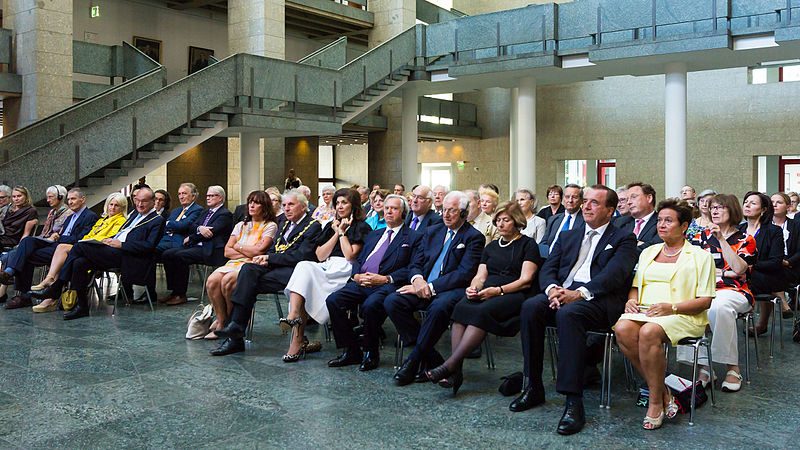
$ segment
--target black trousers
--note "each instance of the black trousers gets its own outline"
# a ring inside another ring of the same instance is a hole
[[[294,269],[293,267],[273,266],[263,266],[251,263],[243,264],[238,274],[237,283],[231,298],[235,312],[232,317],[240,326],[246,326],[248,322],[238,323],[245,317],[249,320],[250,313],[257,300],[257,295],[264,293],[278,293],[284,290]]]
[[[604,299],[595,297],[590,301],[582,300],[563,306],[557,311],[550,308],[547,295],[539,294],[523,302],[521,313],[521,336],[524,361],[524,374],[529,377],[532,386],[543,389],[542,378],[545,332],[546,326],[557,326],[559,345],[558,372],[556,388],[560,394],[582,395],[584,383],[583,378],[587,360],[595,360],[594,355],[589,355],[587,348],[587,331],[605,331],[611,328]]]
[[[26,293],[30,290],[35,267],[42,266],[49,264],[54,254],[58,243],[52,242],[32,237],[26,237],[11,254],[8,266],[15,271],[15,286],[18,291]]]
[[[199,264],[204,262],[202,246],[193,246],[191,247],[181,247],[168,249],[163,252],[161,256],[161,260],[164,266],[168,290],[175,296],[186,296],[186,295],[191,264]]]
[[[355,281],[349,281],[343,288],[329,295],[326,302],[337,348],[343,348],[347,349],[357,347],[357,337],[353,331],[351,320],[347,317],[347,311],[356,309],[361,304],[361,311],[364,321],[365,351],[376,352],[379,347],[379,331],[387,316],[384,306],[384,299],[396,289],[393,284],[377,287],[367,288],[360,286]]]

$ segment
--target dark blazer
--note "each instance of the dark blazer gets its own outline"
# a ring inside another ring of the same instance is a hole
[[[419,233],[424,234],[427,228],[433,225],[442,223],[442,219],[440,215],[436,214],[432,209],[420,218],[420,222],[416,230],[412,230]],[[413,219],[413,213],[409,212],[406,218],[405,223],[406,226],[410,227]]]
[[[561,203],[559,206],[556,213],[553,214],[549,204],[548,203],[545,207],[541,208],[536,215],[548,221],[552,216],[563,213],[565,211],[565,207]]]
[[[87,208],[83,212],[74,224],[69,236],[65,236],[59,233],[58,243],[69,244],[74,244],[77,242],[90,232],[93,226],[98,219],[97,215]],[[70,223],[76,220],[74,212],[67,218],[62,227],[62,232],[66,230]]]
[[[397,232],[398,233],[391,242],[379,265],[379,274],[389,276],[393,279],[395,285],[402,286],[408,279],[409,263],[414,250],[419,247],[420,241],[423,235],[403,225]],[[377,244],[387,229],[379,229],[371,232],[366,238],[362,249],[357,260],[352,263],[352,275],[362,273],[362,267],[368,257],[374,250]]]
[[[294,228],[288,236],[283,236],[284,231],[288,228],[288,221],[284,220],[282,225],[278,230],[278,234],[275,239],[272,247],[267,253],[269,266],[294,267],[298,262],[306,260],[317,261],[315,251],[317,246],[315,242],[317,235],[323,231],[319,221],[312,219],[311,214],[307,213],[304,217]],[[290,247],[282,251],[276,249],[283,244],[293,243]],[[297,240],[293,242],[296,236]]]
[[[785,244],[787,248],[787,255],[784,257],[789,261],[792,281],[796,284],[800,277],[800,220],[788,219],[787,227],[789,231],[789,237]]]
[[[466,288],[476,273],[478,268],[485,241],[485,236],[466,221],[454,236],[443,262],[440,276],[432,283],[436,294],[456,288]],[[414,252],[408,274],[409,280],[416,275],[421,275],[426,280],[442,250],[448,228],[442,223],[428,228]]]
[[[188,240],[183,247],[190,247],[195,246],[199,243],[202,244],[204,263],[208,265],[219,266],[224,265],[227,260],[224,255],[224,248],[230,236],[233,226],[232,213],[222,205],[211,217],[206,225],[213,228],[212,233],[212,238],[206,238],[197,232],[198,227],[202,225],[209,213],[210,209],[204,209],[198,216],[189,228]]]
[[[663,242],[657,232],[657,215],[655,212],[640,231],[637,241],[643,242],[637,246],[638,254],[640,254],[643,249],[655,244]],[[613,220],[614,226],[628,232],[633,233],[635,226],[635,219],[630,215]]]
[[[591,281],[583,285],[594,295],[592,301],[604,302],[610,323],[615,323],[624,308],[631,285],[633,270],[637,262],[636,240],[632,233],[621,230],[610,223],[604,233],[599,239],[592,257],[590,268]],[[539,272],[539,284],[542,291],[552,284],[562,286],[576,262],[584,236],[585,226],[562,232],[552,251]]]
[[[545,236],[541,242],[549,247],[552,243],[562,224],[562,220],[565,216],[566,212],[562,212],[551,216],[547,220]],[[576,213],[575,222],[572,227],[572,229],[583,227],[585,223],[582,215],[582,211],[580,210]]]
[[[134,227],[128,234],[121,248],[124,254],[121,260],[121,273],[124,280],[128,283],[140,285],[153,285],[155,281],[155,266],[153,258],[153,252],[159,241],[164,229],[165,221],[160,215],[153,211]],[[134,211],[120,229],[124,229],[138,214]]]
[[[247,213],[247,204],[239,204],[235,209],[233,213],[233,225],[243,221]]]
[[[169,247],[178,247],[182,245],[185,237],[190,233],[193,223],[197,218],[203,208],[193,202],[188,208],[181,220],[177,222],[177,219],[183,210],[183,206],[173,209],[170,213],[165,224],[165,234],[161,237],[161,242],[170,242]],[[171,235],[166,233],[172,233]]]
[[[756,263],[752,266],[751,283],[750,287],[753,295],[767,294],[775,290],[783,290],[788,281],[789,274],[783,264],[785,243],[783,239],[783,232],[781,228],[770,223],[761,227],[755,236],[757,255]],[[743,233],[747,234],[747,223],[741,223],[737,228]]]

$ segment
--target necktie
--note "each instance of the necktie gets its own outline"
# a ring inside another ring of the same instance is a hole
[[[295,223],[294,222],[290,222],[290,224],[283,236],[283,240],[287,242],[288,242],[288,237],[292,232],[295,227]]]
[[[394,230],[387,230],[387,234],[386,238],[380,247],[367,259],[362,267],[361,273],[379,273],[379,266],[391,242],[391,237]]]
[[[634,230],[634,233],[637,237],[637,239],[639,235],[641,230],[641,226],[644,221],[644,219],[636,219],[636,226]]]
[[[184,215],[188,207],[187,207],[183,209],[177,218],[176,221],[180,221]]]
[[[562,232],[568,230],[569,230],[570,225],[572,217],[571,215],[567,215],[566,218],[563,223],[561,230]]]
[[[411,229],[416,231],[418,223],[419,219],[416,217],[414,217],[411,224]]]
[[[203,226],[206,226],[207,224],[214,212],[213,210],[209,210],[209,212],[203,223]]]
[[[563,287],[569,288],[572,284],[574,280],[576,274],[580,268],[584,263],[587,257],[592,244],[592,240],[594,236],[598,234],[595,230],[590,230],[587,234],[581,245],[576,263],[571,270],[568,276],[563,285]]]
[[[434,264],[430,273],[427,280],[428,283],[431,283],[437,279],[442,271],[442,267],[444,259],[452,241],[453,234],[453,230],[448,230],[448,234],[441,252]]]

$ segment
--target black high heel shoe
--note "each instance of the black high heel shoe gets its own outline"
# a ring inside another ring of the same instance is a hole
[[[443,364],[427,372],[426,374],[433,383],[437,383],[440,387],[453,389],[453,393],[455,396],[463,383],[463,373],[461,370],[453,371]]]
[[[442,364],[426,372],[426,374],[430,381],[434,383],[438,383],[452,375],[454,373],[448,367]]]
[[[301,347],[300,351],[296,354],[290,354],[288,353],[283,355],[282,359],[284,363],[291,363],[298,362],[301,358],[305,360],[306,351],[304,347]]]

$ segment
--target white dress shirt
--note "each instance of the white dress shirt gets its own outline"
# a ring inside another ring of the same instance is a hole
[[[144,214],[140,214],[129,223],[128,226],[118,232],[115,238],[121,242],[125,243],[128,233],[134,228],[146,217],[155,211],[155,208],[154,208]]]
[[[581,244],[588,233],[593,230],[598,234],[593,237],[588,254],[582,264],[574,275],[573,282],[587,283],[591,281],[591,265],[596,248],[604,233],[608,227],[609,223],[607,223],[595,229],[591,228],[588,224],[585,224],[585,229],[581,239]],[[582,293],[586,300],[590,300],[593,298],[593,294],[587,289],[582,286],[576,289]],[[551,288],[556,286],[556,284],[551,284],[545,289],[545,293],[549,295],[549,292]],[[569,286],[564,286],[565,288],[569,288]]]

